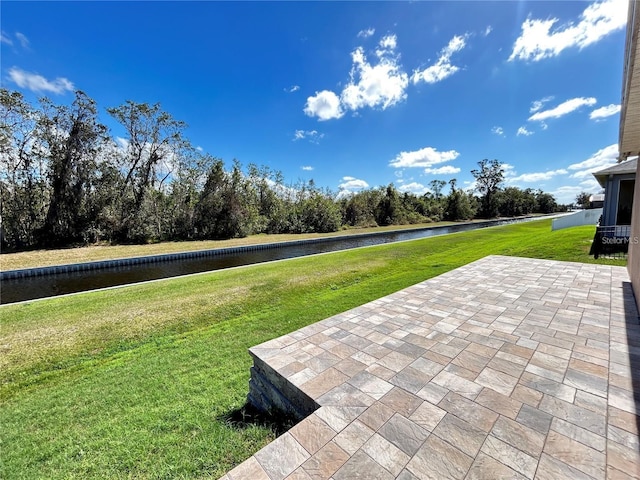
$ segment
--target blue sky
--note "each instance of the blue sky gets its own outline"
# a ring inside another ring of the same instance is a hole
[[[457,178],[459,186],[473,187],[471,171],[482,158],[497,159],[505,165],[508,185],[543,189],[563,203],[571,203],[580,191],[595,193],[600,189],[590,173],[616,162],[627,1],[572,1],[424,2],[1,2],[1,86],[22,92],[31,102],[44,94],[58,103],[69,103],[78,88],[97,101],[101,118],[115,138],[124,134],[104,110],[128,101],[160,103],[165,110],[188,124],[186,135],[194,145],[230,164],[235,157],[244,165],[253,163],[281,171],[288,183],[313,179],[317,185],[341,194],[394,183],[399,190],[422,194],[431,180]]]

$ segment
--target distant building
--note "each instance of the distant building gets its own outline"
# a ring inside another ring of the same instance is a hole
[[[605,195],[603,194],[592,194],[589,198],[589,203],[587,208],[592,209],[603,208],[604,204]]]
[[[631,225],[631,217],[638,159],[636,158],[609,167],[594,173],[593,174],[600,185],[605,189],[604,200],[602,205],[603,211],[602,219],[600,225],[604,226],[625,225]],[[594,198],[590,203],[596,203],[599,199]]]

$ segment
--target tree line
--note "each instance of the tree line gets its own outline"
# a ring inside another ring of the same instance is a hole
[[[29,104],[19,92],[0,89],[0,234],[2,251],[84,245],[98,242],[121,243],[139,243],[175,240],[224,239],[262,233],[325,233],[348,227],[422,223],[443,220],[466,220],[478,217],[510,216],[553,212],[559,208],[552,196],[538,190],[503,187],[504,172],[497,160],[482,160],[473,172],[479,196],[459,188],[455,179],[450,179],[448,195],[442,194],[447,182],[433,179],[429,192],[421,195],[399,191],[393,184],[346,195],[339,195],[310,181],[286,184],[282,174],[267,167],[251,164],[244,168],[236,159],[227,171],[223,161],[193,147],[185,135],[186,124],[175,119],[158,104],[128,102],[105,110],[126,132],[125,138],[113,137],[100,121],[96,102],[79,90],[70,105],[57,105],[47,98],[40,99],[36,105]]]

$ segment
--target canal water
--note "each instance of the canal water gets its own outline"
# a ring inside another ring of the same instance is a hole
[[[355,248],[429,237],[531,220],[536,218],[525,218],[521,219],[470,223],[439,227],[404,230],[370,234],[353,235],[346,238],[337,236],[319,240],[296,242],[292,245],[285,243],[275,245],[271,248],[218,255],[134,265],[112,267],[86,271],[59,273],[35,277],[3,279],[0,292],[0,303],[5,304],[98,289],[190,274],[217,270],[240,266]]]

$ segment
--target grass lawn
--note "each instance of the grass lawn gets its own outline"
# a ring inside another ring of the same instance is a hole
[[[217,478],[275,438],[269,426],[230,424],[227,416],[245,403],[251,360],[247,348],[491,254],[497,254],[624,265],[624,260],[595,260],[587,254],[595,228],[579,227],[552,232],[550,219],[525,223],[252,266],[67,297],[0,307],[0,451],[0,478]]]

